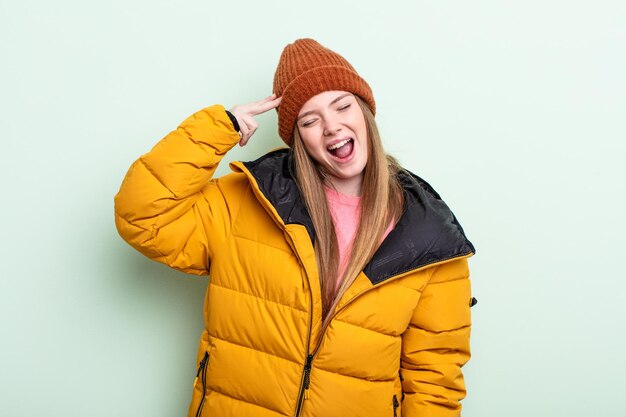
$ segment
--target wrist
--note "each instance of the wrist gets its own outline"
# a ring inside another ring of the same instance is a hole
[[[234,129],[238,132],[240,132],[240,129],[239,124],[236,118],[229,110],[225,110],[227,114],[233,125]]]

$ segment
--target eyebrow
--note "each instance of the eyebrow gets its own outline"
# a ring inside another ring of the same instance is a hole
[[[335,103],[348,96],[352,94],[353,93],[346,93],[337,97],[328,104],[330,105],[335,104]],[[310,110],[312,111],[308,111],[298,116],[297,115],[296,121],[300,120],[301,118],[306,116],[315,112],[314,110]]]

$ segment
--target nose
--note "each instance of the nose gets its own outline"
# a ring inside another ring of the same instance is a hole
[[[341,130],[341,125],[340,121],[338,117],[334,115],[328,115],[325,117],[324,124],[324,135],[326,136],[330,136],[334,135]]]

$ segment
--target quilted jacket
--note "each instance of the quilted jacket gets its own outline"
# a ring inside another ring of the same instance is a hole
[[[315,231],[293,178],[289,150],[275,150],[252,162],[231,162],[232,173],[216,179],[212,175],[221,159],[240,139],[223,107],[218,105],[196,112],[131,166],[115,199],[115,220],[120,235],[144,255],[184,272],[210,276],[204,307],[205,326],[199,345],[196,376],[188,416],[321,417],[416,417],[459,416],[465,389],[461,367],[470,358],[470,286],[467,260],[474,252],[459,223],[437,193],[425,181],[405,170],[398,175],[405,191],[406,208],[401,218],[362,272],[341,299],[327,327],[322,329],[321,292],[313,245]]]

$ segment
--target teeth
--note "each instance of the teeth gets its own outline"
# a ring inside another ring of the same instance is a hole
[[[351,139],[349,138],[329,147],[328,146],[328,150],[334,150],[339,148],[343,146],[348,143]]]

